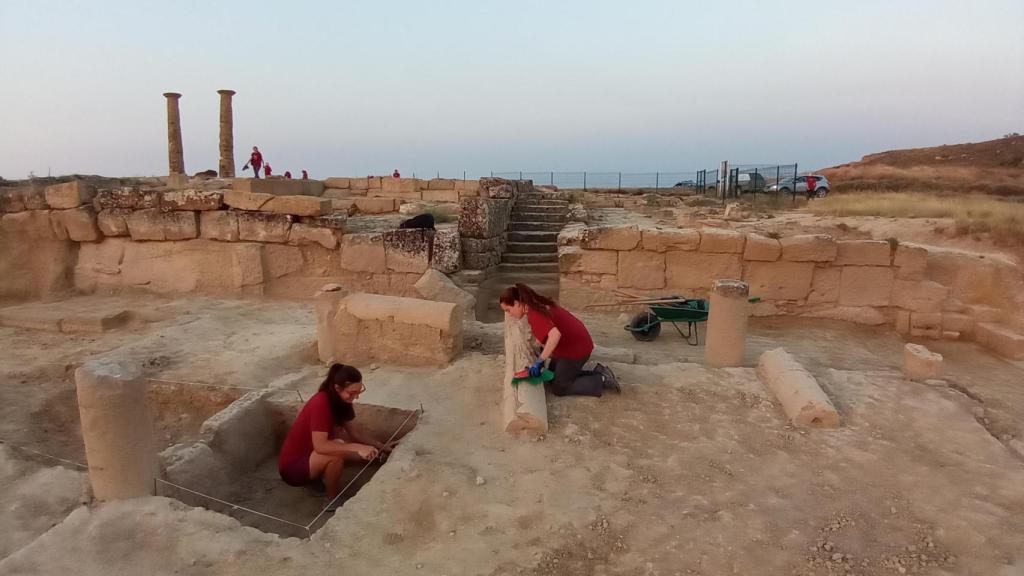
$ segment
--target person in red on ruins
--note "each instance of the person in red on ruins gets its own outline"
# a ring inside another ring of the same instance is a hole
[[[269,178],[272,174],[272,169],[268,162],[264,165],[264,176]]]
[[[284,174],[284,178],[287,179],[292,179],[292,177],[291,172],[286,170]]]
[[[550,361],[549,368],[554,374],[554,379],[549,383],[550,389],[556,396],[576,395],[600,397],[605,390],[621,392],[618,381],[610,369],[597,363],[592,371],[583,369],[594,348],[593,340],[585,325],[579,319],[550,299],[539,294],[530,287],[521,282],[506,288],[499,297],[499,303],[504,312],[517,321],[526,316],[534,336],[543,347],[534,363],[528,367],[529,376],[536,378],[543,373],[545,361]]]
[[[260,170],[263,164],[263,157],[257,146],[253,146],[252,152],[250,156],[250,160],[243,166],[243,170],[247,169],[251,166],[254,173],[254,178],[259,178]]]
[[[392,175],[392,177],[397,179],[401,177],[399,171],[396,169],[395,169]]]
[[[368,462],[378,457],[381,453],[388,454],[397,446],[397,442],[383,443],[371,437],[355,424],[356,415],[354,403],[365,389],[360,371],[354,367],[338,363],[333,363],[319,389],[306,403],[299,413],[287,435],[279,456],[279,473],[285,483],[297,487],[313,484],[317,479],[322,479],[333,509],[341,504],[335,500],[339,493],[342,472],[347,462]]]
[[[808,175],[806,178],[807,195],[808,201],[815,196],[816,189],[817,185],[817,181],[816,177],[812,175]]]
[[[308,180],[309,179],[308,175],[307,170],[304,169],[300,172],[302,173],[302,177],[300,177],[304,180]]]

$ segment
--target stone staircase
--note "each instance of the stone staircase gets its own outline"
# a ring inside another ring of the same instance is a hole
[[[557,245],[557,235],[567,222],[568,201],[540,192],[532,192],[519,196],[513,210],[507,234],[507,244],[498,269],[480,285],[477,295],[478,300],[477,315],[480,320],[486,322],[499,321],[503,315],[498,302],[498,297],[504,288],[517,282],[526,283],[542,294],[553,298],[558,296],[559,276]]]

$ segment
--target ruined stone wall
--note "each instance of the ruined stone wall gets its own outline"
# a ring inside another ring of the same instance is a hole
[[[742,279],[750,285],[750,295],[762,298],[750,308],[756,316],[787,315],[836,319],[872,325],[892,324],[901,332],[925,337],[972,338],[978,323],[1006,321],[1020,314],[1021,273],[1011,261],[923,246],[872,240],[837,241],[827,235],[800,235],[776,239],[724,229],[657,229],[633,225],[594,227],[572,223],[559,235],[560,299],[566,307],[580,309],[591,304],[616,302],[616,288],[641,295],[705,297],[714,279]],[[619,312],[624,308],[602,306],[591,311]]]
[[[478,197],[481,183],[476,180],[461,180],[437,178],[428,180],[411,178],[375,177],[355,178],[333,177],[325,179],[323,196],[331,200],[336,210],[347,210],[354,205],[362,214],[377,214],[397,211],[402,202],[419,201],[457,203],[462,199]]]
[[[519,195],[533,191],[533,184],[531,180],[511,181],[498,178],[482,178],[480,182],[479,194],[475,197],[465,197],[460,200],[459,231],[462,242],[462,259],[464,268],[474,270],[484,270],[499,264],[507,243],[507,230],[514,204]]]

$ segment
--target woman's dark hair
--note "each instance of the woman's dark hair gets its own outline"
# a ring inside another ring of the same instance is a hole
[[[344,388],[350,385],[362,382],[362,374],[356,367],[334,362],[330,367],[326,377],[320,386],[319,391],[327,393],[333,418],[336,425],[340,425],[354,418],[354,410],[351,404],[343,401],[337,391],[336,386]]]
[[[501,294],[499,298],[500,303],[511,306],[516,302],[523,302],[530,308],[546,316],[551,317],[550,306],[557,305],[553,300],[538,293],[527,285],[522,283],[516,283],[515,285],[507,287]]]

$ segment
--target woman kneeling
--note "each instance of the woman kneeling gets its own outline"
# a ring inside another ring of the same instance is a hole
[[[286,438],[279,457],[279,471],[282,478],[287,484],[294,486],[304,486],[322,477],[328,498],[332,500],[338,495],[340,478],[346,460],[371,461],[381,452],[389,453],[397,443],[384,444],[364,434],[356,424],[353,403],[365,389],[360,371],[352,366],[336,363],[331,365],[327,375],[316,394],[306,403],[293,424]]]

